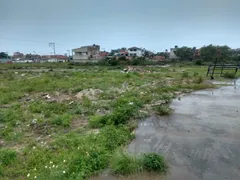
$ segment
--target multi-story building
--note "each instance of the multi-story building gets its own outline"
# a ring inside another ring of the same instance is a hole
[[[140,57],[144,56],[145,51],[143,49],[136,47],[132,47],[128,49],[128,55],[134,57]]]
[[[73,61],[76,62],[86,62],[90,61],[92,62],[97,61],[101,59],[100,52],[100,46],[98,45],[92,44],[94,45],[87,46],[83,46],[79,48],[73,49],[72,52],[74,53],[73,56]]]

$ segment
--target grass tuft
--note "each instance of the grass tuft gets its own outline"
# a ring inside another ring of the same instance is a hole
[[[136,173],[143,171],[143,161],[140,157],[134,156],[132,156],[125,152],[121,151],[117,151],[113,156],[110,167],[111,167],[112,171],[113,174],[124,175],[128,175]]]
[[[168,167],[164,157],[155,153],[149,153],[136,156],[133,156],[124,151],[120,150],[115,153],[112,158],[110,168],[111,166],[112,172],[113,174],[122,175],[126,176],[131,174],[138,173],[143,171],[156,172],[164,174],[168,172]]]
[[[235,73],[227,72],[226,71],[223,75],[223,77],[231,79],[234,79],[235,77]]]
[[[154,107],[155,110],[158,115],[164,115],[162,116],[166,115],[170,115],[171,114],[173,110],[170,108],[168,104],[163,104],[165,105],[158,105]]]
[[[144,154],[143,162],[144,166],[145,169],[149,171],[153,171],[163,173],[167,173],[168,167],[163,156],[159,155],[155,153],[150,153],[148,154]]]

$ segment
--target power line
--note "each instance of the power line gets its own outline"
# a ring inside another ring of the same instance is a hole
[[[9,41],[16,41],[25,42],[38,43],[45,43],[45,44],[48,42],[44,42],[29,40],[18,39],[12,38],[7,38],[3,37],[5,38],[1,37],[0,38],[1,39]]]
[[[10,38],[0,37],[0,39],[7,40],[8,41],[12,41],[25,42],[36,43],[47,44],[50,42],[44,41],[46,42],[42,41],[28,40],[14,38]],[[56,43],[54,43],[60,45],[62,44]]]

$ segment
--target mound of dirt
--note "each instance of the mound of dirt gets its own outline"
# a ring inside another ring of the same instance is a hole
[[[82,97],[86,97],[91,100],[96,100],[97,98],[103,91],[99,89],[95,89],[89,88],[91,89],[85,89],[79,92],[75,95],[76,98],[81,100],[82,99],[84,98]]]

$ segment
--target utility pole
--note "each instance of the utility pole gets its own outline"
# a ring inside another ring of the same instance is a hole
[[[53,50],[54,56],[55,54],[55,43],[54,42],[50,42],[49,44],[49,48],[50,46]]]
[[[70,50],[67,50],[68,54],[69,58],[70,56]]]

